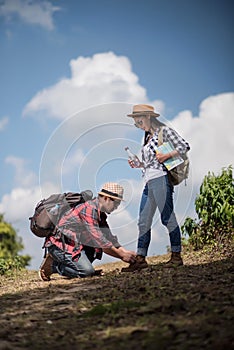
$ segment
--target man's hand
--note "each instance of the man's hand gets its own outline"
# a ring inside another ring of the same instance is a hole
[[[103,251],[107,254],[120,259],[125,262],[129,263],[133,263],[135,262],[136,252],[127,250],[121,246],[117,248],[116,249],[113,245],[111,248],[103,248]]]
[[[129,263],[133,263],[135,262],[136,254],[134,251],[130,251],[125,249],[126,248],[120,247],[118,249],[121,256],[122,256],[121,258],[124,262]]]

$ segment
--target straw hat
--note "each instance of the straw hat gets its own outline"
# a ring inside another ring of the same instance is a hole
[[[115,199],[119,200],[123,200],[123,194],[124,190],[123,187],[116,183],[108,182],[110,183],[105,183],[102,187],[98,194],[102,195]]]
[[[160,114],[154,112],[154,107],[149,105],[143,104],[133,105],[133,110],[132,114],[129,114],[126,116],[133,117],[148,115],[156,117],[158,117]]]

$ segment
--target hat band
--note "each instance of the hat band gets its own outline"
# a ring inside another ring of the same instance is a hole
[[[111,196],[118,197],[120,199],[121,199],[123,198],[119,196],[119,194],[113,192],[103,189],[99,192],[101,192]]]
[[[153,114],[151,113],[155,114],[155,112],[153,111],[135,111],[131,114],[142,114],[147,113],[145,114],[150,113]]]

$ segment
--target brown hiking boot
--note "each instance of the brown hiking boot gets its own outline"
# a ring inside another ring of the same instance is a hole
[[[132,272],[143,269],[148,267],[148,263],[146,261],[144,256],[138,255],[137,255],[134,263],[130,263],[128,267],[124,268],[121,269],[121,272]]]
[[[42,281],[50,281],[50,277],[52,273],[52,268],[53,258],[48,254],[47,254],[42,263],[38,272],[39,276]]]
[[[103,274],[103,270],[101,269],[97,269],[96,271],[95,269],[94,276],[102,276]]]
[[[167,268],[175,267],[183,265],[183,261],[181,257],[181,253],[173,252],[172,251],[171,256],[170,260],[163,266]]]

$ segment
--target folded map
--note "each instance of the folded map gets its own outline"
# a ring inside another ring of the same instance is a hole
[[[179,156],[175,157],[170,158],[163,163],[169,171],[170,170],[171,170],[180,164],[184,162],[184,160]],[[156,153],[161,153],[166,154],[171,152],[175,150],[169,142],[164,142],[164,143],[157,147]]]

